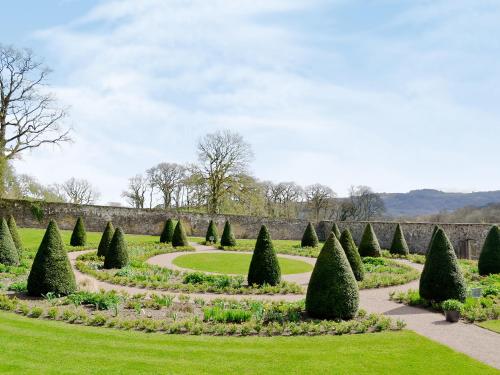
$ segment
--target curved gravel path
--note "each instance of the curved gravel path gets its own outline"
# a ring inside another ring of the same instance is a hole
[[[404,285],[374,289],[360,290],[360,307],[370,312],[385,314],[391,318],[404,320],[407,324],[407,328],[496,368],[500,370],[500,334],[482,328],[472,324],[459,323],[449,323],[444,320],[443,314],[416,307],[406,306],[389,300],[389,293],[393,291],[405,291],[411,289],[418,289],[418,280]],[[149,294],[162,293],[162,291],[133,287],[122,286],[100,281],[77,270],[75,264],[78,256],[92,250],[73,252],[68,254],[74,271],[77,282],[84,289],[96,291],[101,289],[108,290],[126,291],[131,294],[144,293]],[[305,295],[235,295],[200,293],[190,293],[191,298],[202,298],[208,300],[219,298],[296,301],[303,299]],[[173,259],[162,255],[149,258],[149,264],[165,265]],[[220,252],[213,247],[192,244],[197,251]],[[421,272],[423,266],[403,260],[398,261],[410,265]],[[178,296],[187,293],[167,292],[172,295]],[[304,260],[305,257],[286,256],[296,259]],[[314,264],[315,259],[311,258],[310,264]],[[300,274],[302,283],[305,274]]]

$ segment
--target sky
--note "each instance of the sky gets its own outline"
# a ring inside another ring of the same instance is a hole
[[[33,175],[43,183],[61,182],[73,176],[90,180],[101,193],[100,203],[122,201],[121,196],[129,178],[160,162],[196,162],[196,144],[204,134],[227,128],[242,134],[255,151],[250,172],[260,180],[295,181],[302,185],[321,183],[330,186],[342,197],[351,185],[367,185],[379,192],[403,192],[424,187],[450,191],[500,190],[500,63],[500,2],[496,0],[208,0],[45,0],[20,0],[2,5],[2,30],[0,43],[30,48],[51,68],[50,89],[70,114],[65,124],[72,128],[73,144],[39,149],[14,162],[16,171]]]

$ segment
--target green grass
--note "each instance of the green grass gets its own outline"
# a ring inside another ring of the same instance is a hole
[[[148,334],[87,327],[27,318],[10,313],[0,312],[0,333],[2,348],[0,352],[0,372],[15,374],[47,374],[51,373],[88,374],[92,373],[121,374],[150,374],[154,373],[185,374],[263,374],[312,374],[316,373],[333,374],[450,374],[497,374],[497,371],[466,356],[409,331],[357,335],[308,337],[275,337],[271,338],[249,337],[242,338]]]
[[[490,321],[486,321],[478,323],[476,324],[482,327],[495,332],[500,333],[500,320],[488,320]]]
[[[249,266],[252,256],[251,254],[240,254],[228,253],[224,254],[210,253],[199,253],[195,254],[190,254],[182,255],[174,259],[173,263],[179,267],[202,271],[230,274],[236,274],[247,275]],[[282,274],[292,274],[308,272],[312,271],[313,266],[302,261],[278,257]]]

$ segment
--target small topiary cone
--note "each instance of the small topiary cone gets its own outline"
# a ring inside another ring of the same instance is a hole
[[[275,286],[281,282],[281,272],[280,267],[269,232],[266,226],[262,225],[258,236],[248,272],[248,284],[253,285],[255,284],[260,286],[266,284]]]
[[[121,228],[117,227],[115,231],[104,261],[104,269],[119,269],[125,267],[128,263],[128,254],[127,247],[123,232]]]
[[[172,242],[172,246],[175,247],[184,247],[189,245],[189,243],[183,226],[181,221],[179,220],[175,228],[173,235]]]
[[[22,258],[23,248],[23,244],[17,228],[17,225],[13,215],[9,215],[7,222],[11,235],[15,245],[18,252],[19,260]]]
[[[358,250],[361,257],[381,257],[381,251],[379,243],[375,233],[371,224],[369,222],[365,228]]]
[[[99,244],[98,249],[97,255],[101,257],[105,257],[108,251],[115,231],[113,225],[111,221],[108,221],[107,223]]]
[[[218,242],[218,233],[217,228],[213,220],[210,220],[207,230],[205,240],[208,243],[214,243],[214,244]]]
[[[164,225],[162,232],[160,236],[160,243],[172,243],[173,236],[175,228],[174,221],[170,218],[168,219],[167,219]]]
[[[342,233],[339,241],[345,253],[350,265],[354,275],[357,281],[362,281],[364,278],[364,270],[363,263],[349,229],[345,229]]]
[[[479,274],[483,276],[494,274],[500,274],[500,228],[495,225],[490,230],[483,246],[481,252],[479,259],[478,266]]]
[[[226,220],[223,232],[221,239],[221,246],[226,247],[232,247],[236,246],[236,240],[234,235],[232,229],[230,222]]]
[[[319,243],[319,241],[315,230],[311,222],[309,222],[304,232],[301,242],[301,247],[317,247]]]
[[[11,266],[15,266],[19,264],[19,254],[12,237],[6,220],[2,217],[0,225],[0,264]]]
[[[393,239],[390,249],[390,253],[392,254],[399,255],[404,255],[404,256],[409,254],[409,251],[408,246],[406,241],[400,224],[398,223],[396,227],[396,228]]]
[[[85,246],[86,244],[86,232],[84,224],[82,217],[78,217],[77,221],[74,228],[70,241],[70,245],[75,247],[78,246]]]
[[[340,240],[341,234],[341,233],[337,224],[338,223],[334,223],[332,227],[331,232],[333,232],[335,234],[336,238]]]

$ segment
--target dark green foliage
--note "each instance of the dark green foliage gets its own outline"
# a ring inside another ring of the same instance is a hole
[[[369,256],[372,257],[381,257],[381,251],[379,243],[375,233],[371,224],[369,223],[365,228],[358,250],[360,255],[363,257]]]
[[[301,243],[301,247],[317,247],[319,243],[319,241],[315,230],[311,222],[309,222],[304,232]]]
[[[174,222],[170,217],[165,223],[162,232],[160,236],[160,243],[171,243],[172,241],[175,228]]]
[[[488,234],[482,249],[479,259],[478,265],[479,275],[485,276],[491,274],[500,274],[500,228],[495,225],[490,230]]]
[[[249,268],[248,279],[248,285],[261,285],[268,284],[273,286],[279,284],[281,279],[281,272],[279,263],[273,245],[270,235],[266,226],[262,225],[258,236],[253,254]]]
[[[441,302],[448,299],[455,299],[463,302],[466,297],[466,284],[460,268],[458,264],[456,255],[452,245],[442,228],[438,228],[435,234],[429,251],[427,255],[423,271],[421,275],[419,292],[421,297],[430,301]]]
[[[0,227],[0,264],[10,266],[14,266],[19,264],[19,254],[12,237],[6,220],[2,217]]]
[[[27,288],[30,295],[38,296],[45,295],[50,292],[56,295],[67,295],[76,291],[76,285],[75,278],[56,223],[55,221],[51,220],[35,257],[33,263],[28,279]]]
[[[128,255],[127,246],[125,240],[124,233],[120,227],[117,227],[115,231],[108,250],[105,256],[104,264],[104,268],[109,269],[119,269],[125,267],[128,263]]]
[[[210,222],[207,229],[206,236],[205,238],[206,242],[217,243],[218,241],[218,231],[216,226],[213,220],[210,220]]]
[[[390,251],[391,254],[405,255],[409,255],[409,250],[400,224],[398,223],[396,228],[391,246]]]
[[[428,253],[432,245],[433,240],[436,233],[439,228],[437,225],[435,225],[432,232],[431,237],[426,251],[426,255]]]
[[[231,247],[236,246],[236,240],[234,235],[232,229],[231,225],[229,221],[226,221],[221,239],[221,246],[226,247]]]
[[[189,244],[184,228],[181,221],[179,220],[175,228],[172,239],[172,246],[175,247],[181,247],[188,246]]]
[[[336,238],[340,240],[341,234],[341,233],[337,224],[338,223],[334,223],[332,227],[331,232],[333,232],[335,234]]]
[[[358,286],[356,280],[345,253],[340,243],[332,232],[323,247],[319,255],[311,276],[307,291],[306,300],[306,311],[311,317],[321,319],[342,319],[346,320],[351,319],[356,316],[359,305],[359,295]]]
[[[70,245],[73,246],[85,246],[86,244],[86,232],[83,220],[81,217],[78,217],[77,221],[74,228],[70,241]]]
[[[348,228],[342,232],[339,241],[345,253],[355,277],[357,281],[362,281],[364,277],[364,272],[363,263],[360,256],[355,243]]]
[[[7,222],[11,235],[15,245],[18,252],[19,259],[21,259],[23,250],[23,245],[18,231],[16,222],[13,216],[9,215]]]
[[[100,241],[98,248],[97,255],[103,257],[105,257],[107,253],[109,248],[115,231],[113,225],[111,221],[108,221]]]

